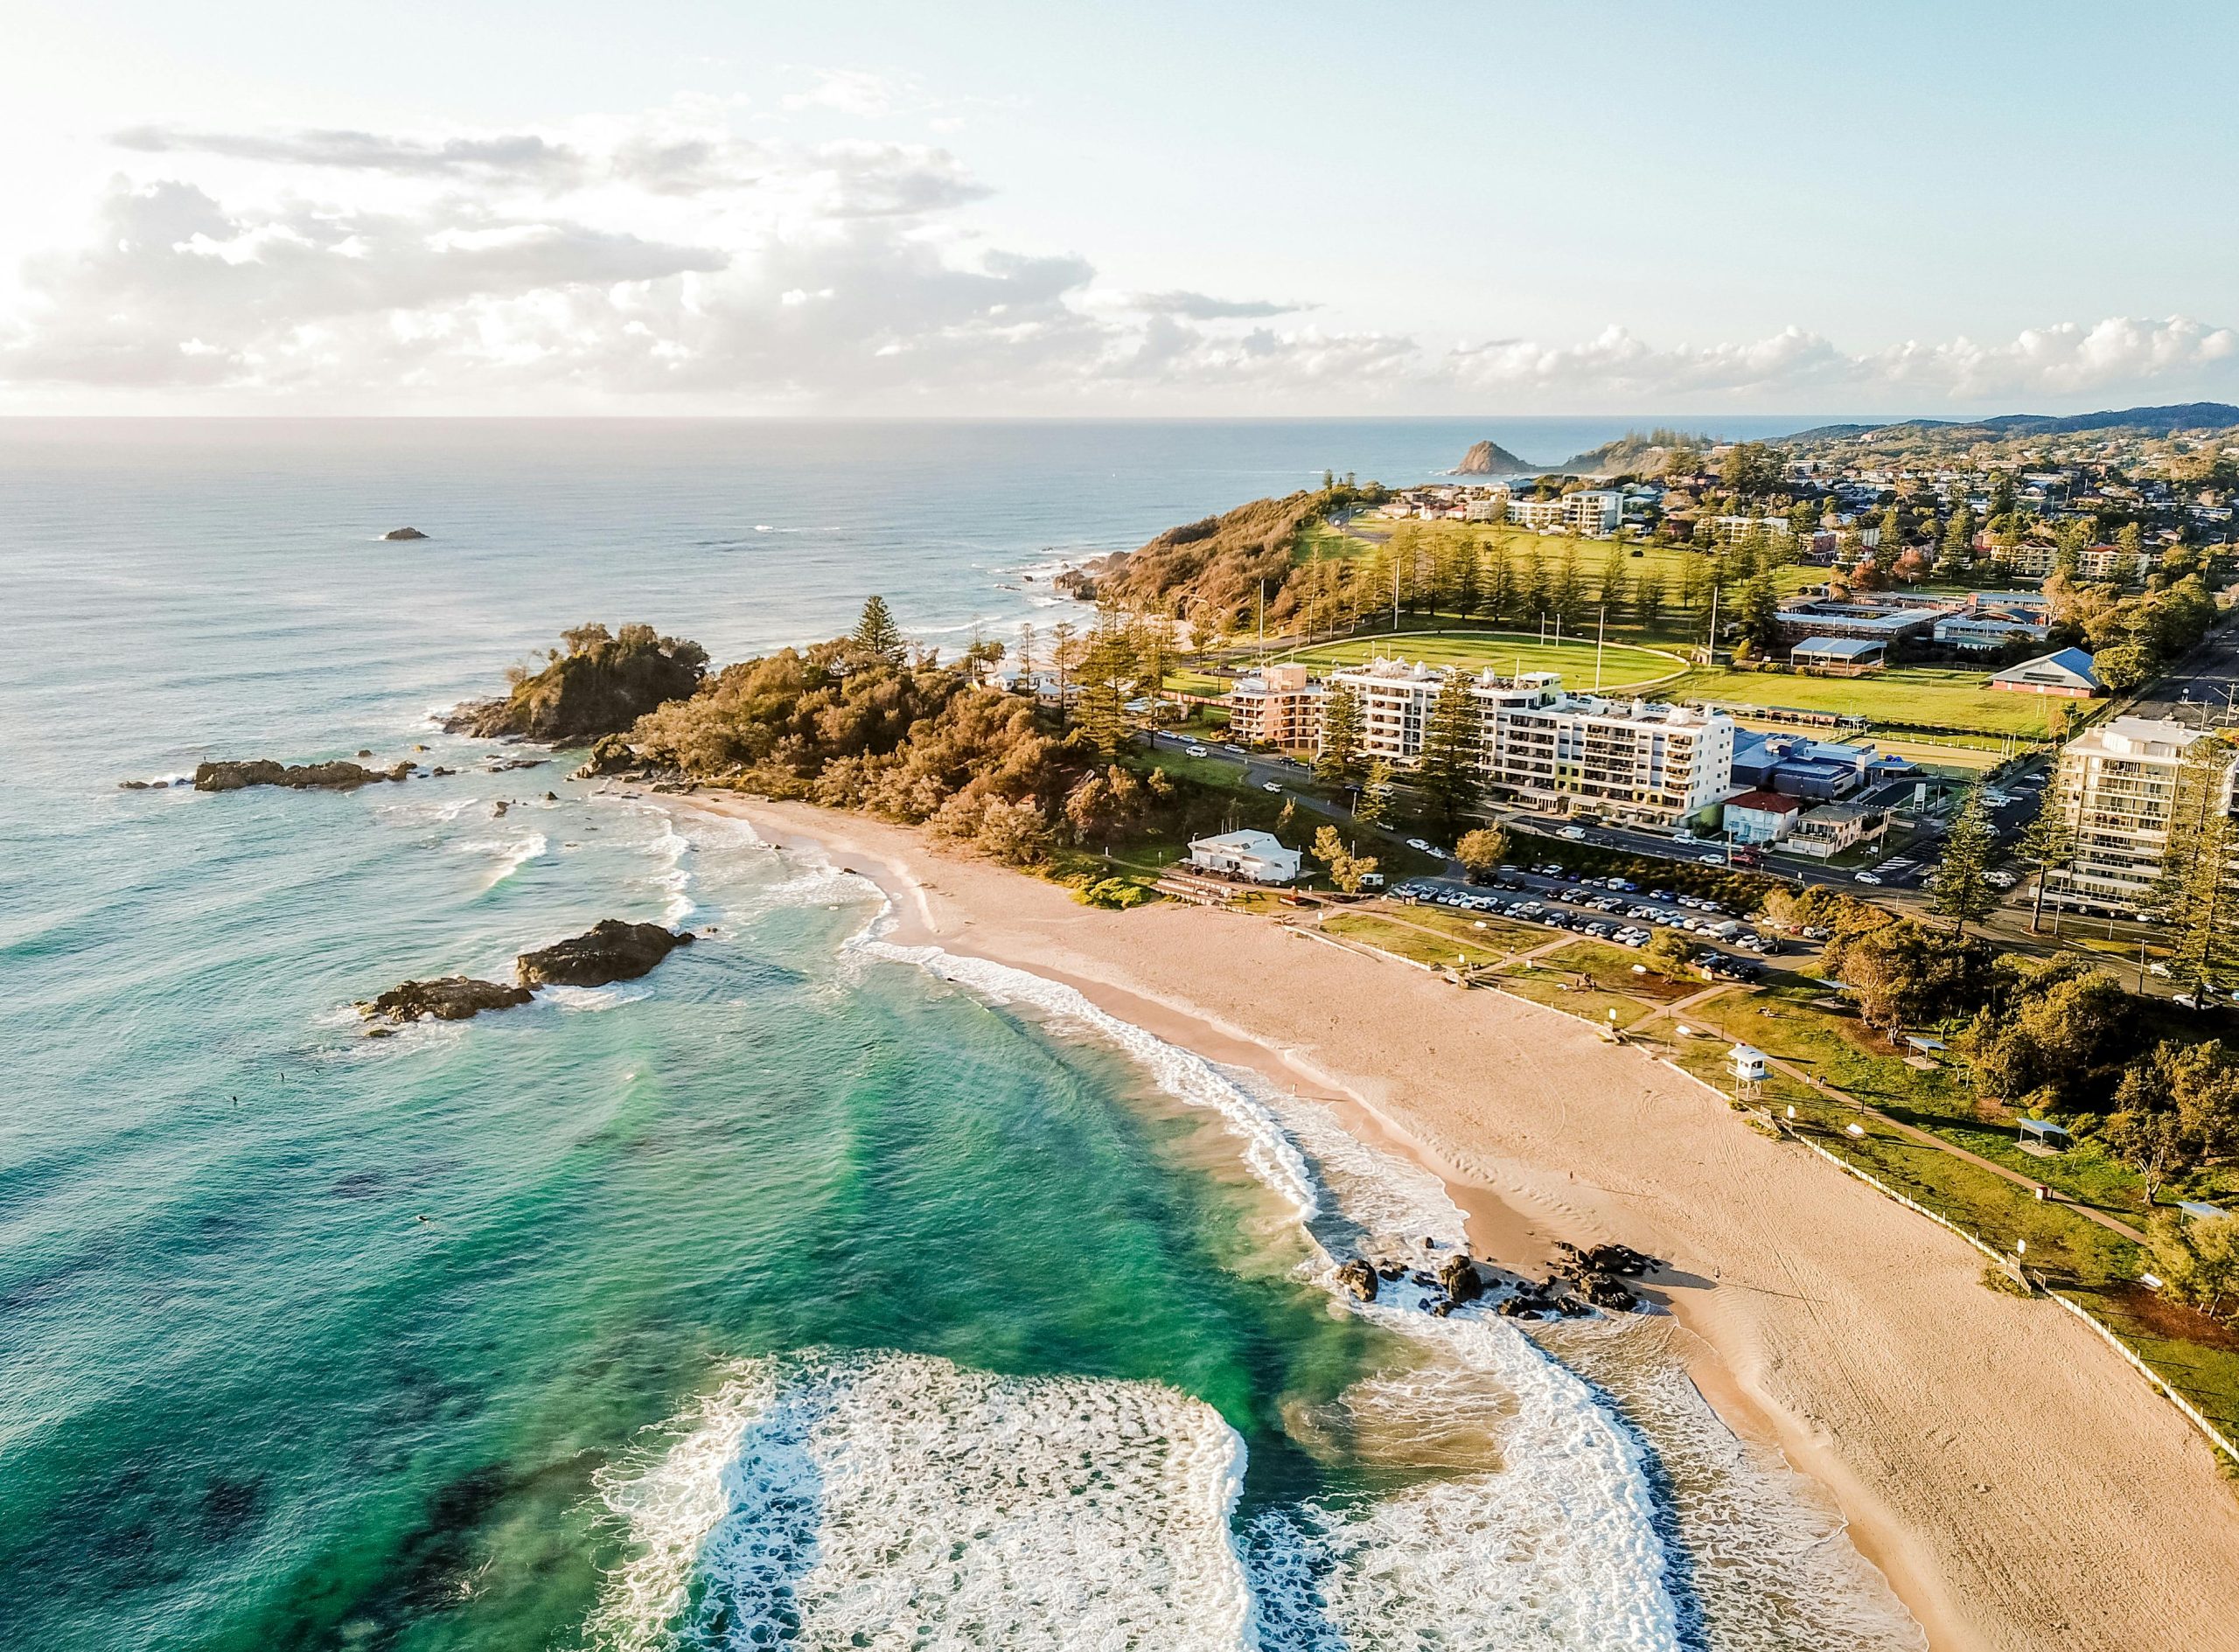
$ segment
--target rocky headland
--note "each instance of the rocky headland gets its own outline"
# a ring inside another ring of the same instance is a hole
[[[1538,469],[1494,442],[1482,439],[1469,448],[1453,474],[1469,476],[1516,475],[1532,473]]]
[[[672,701],[687,698],[698,690],[706,671],[707,652],[694,641],[660,636],[648,624],[624,624],[616,632],[596,622],[563,633],[564,650],[549,650],[544,667],[535,672],[518,671],[505,698],[463,704],[443,721],[446,730],[485,738],[517,737],[558,744],[582,743],[628,731],[641,716]]]

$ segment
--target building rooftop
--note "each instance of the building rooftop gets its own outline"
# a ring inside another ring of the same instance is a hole
[[[1797,643],[1791,651],[1791,656],[1823,657],[1847,660],[1855,660],[1886,650],[1887,643],[1880,638],[1814,638]]]
[[[2201,733],[2173,720],[2122,715],[2085,732],[2069,743],[2068,750],[2090,756],[2175,759],[2201,736]]]
[[[1726,799],[1724,804],[1726,808],[1782,813],[1801,811],[1800,800],[1778,793],[1756,789]]]

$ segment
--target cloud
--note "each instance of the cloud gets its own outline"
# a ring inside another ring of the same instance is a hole
[[[503,134],[429,142],[351,130],[308,129],[266,133],[200,132],[161,126],[142,126],[114,133],[110,141],[120,148],[148,153],[204,154],[284,165],[376,172],[410,177],[499,178],[554,185],[579,181],[587,168],[583,156],[535,134]]]
[[[1316,308],[1312,304],[1259,300],[1228,301],[1184,289],[1134,295],[1130,301],[1132,307],[1151,314],[1173,316],[1196,321],[1245,318],[1267,318]]]
[[[117,136],[141,175],[116,178],[93,204],[80,242],[29,260],[13,311],[0,311],[0,388],[174,394],[178,403],[444,407],[640,406],[952,409],[1684,409],[1703,407],[2005,410],[2239,392],[2239,333],[2184,317],[2052,324],[1991,344],[1964,338],[1850,348],[1800,324],[1738,341],[1664,344],[1616,324],[1582,340],[1531,338],[1509,325],[1443,348],[1376,326],[1324,325],[1313,302],[1218,296],[1195,287],[1106,289],[1088,256],[1002,245],[981,234],[971,213],[991,189],[946,148],[864,138],[815,143],[733,131],[727,106],[681,101],[661,110],[549,129],[398,134],[306,128],[249,133],[147,126]],[[829,75],[801,96],[821,107],[893,108],[895,87]]]
[[[821,108],[865,119],[882,118],[896,113],[905,99],[903,86],[889,77],[858,70],[828,70],[820,72],[812,88],[784,97],[780,106],[788,110]]]

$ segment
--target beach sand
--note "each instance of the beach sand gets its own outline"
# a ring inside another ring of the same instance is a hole
[[[1412,1155],[1452,1187],[1480,1256],[1529,1267],[1553,1242],[1620,1241],[1672,1260],[1657,1284],[1691,1338],[1692,1375],[1731,1427],[1776,1444],[1796,1467],[1823,1483],[1939,1652],[2200,1652],[2239,1646],[2239,1501],[2202,1438],[2087,1328],[2057,1306],[1987,1291],[1978,1251],[1796,1146],[1759,1137],[1700,1084],[1557,1012],[1329,944],[1266,920],[1166,903],[1122,914],[1084,909],[1057,887],[938,847],[921,833],[850,815],[701,794],[686,805],[739,816],[778,844],[815,845],[896,898],[897,941],[986,958],[1068,982],[1108,1011],[1173,1042],[1341,1103],[1352,1128]]]

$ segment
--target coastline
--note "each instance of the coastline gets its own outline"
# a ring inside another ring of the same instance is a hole
[[[1352,1133],[1409,1158],[1443,1181],[1464,1214],[1474,1253],[1525,1271],[1544,1268],[1552,1244],[1616,1240],[1673,1259],[1655,1292],[1677,1317],[1690,1377],[1728,1427],[1772,1446],[1824,1490],[1937,1652],[2067,1647],[2128,1652],[2214,1644],[2239,1608],[2239,1506],[2198,1439],[2145,1384],[2054,1305],[1992,1295],[1970,1248],[1808,1155],[1752,1135],[1708,1089],[1556,1011],[1491,993],[1473,993],[1238,916],[1168,904],[1115,915],[1078,906],[1058,887],[936,847],[920,833],[859,816],[705,792],[663,800],[683,810],[744,819],[779,847],[812,847],[879,885],[894,901],[893,940],[1008,965],[1071,986],[1109,1014],[1214,1061],[1246,1068],[1331,1105]]]

